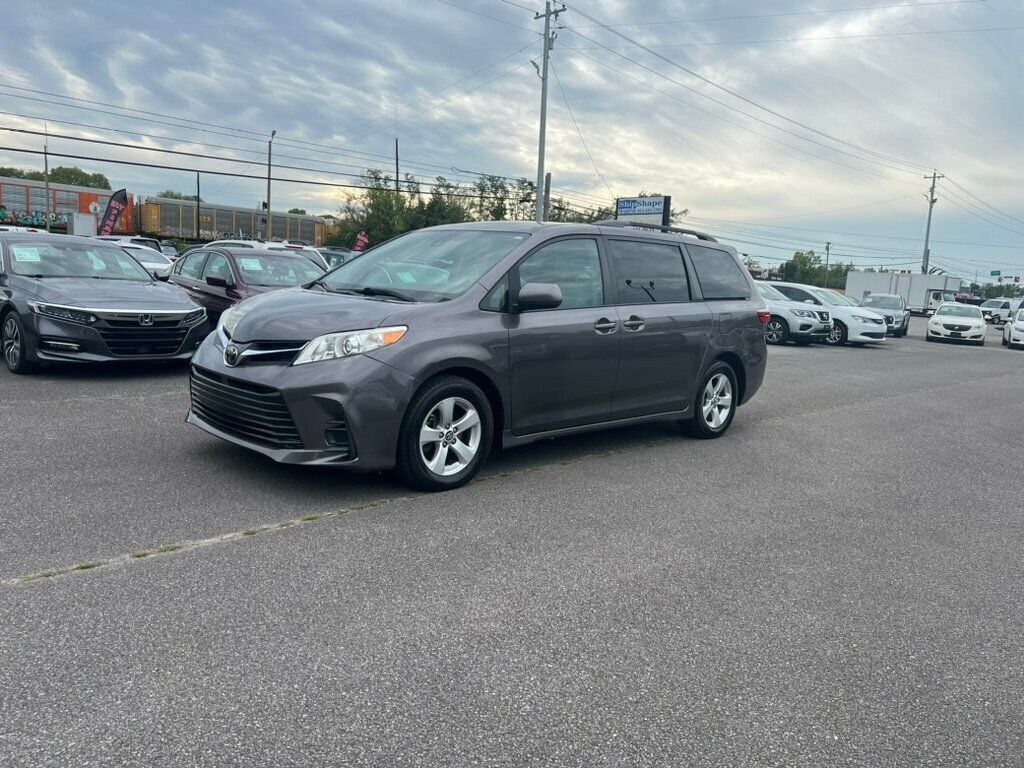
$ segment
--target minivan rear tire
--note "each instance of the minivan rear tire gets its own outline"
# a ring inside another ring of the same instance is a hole
[[[693,417],[680,422],[680,428],[685,435],[699,439],[714,439],[722,436],[729,429],[736,412],[739,394],[735,372],[730,365],[722,361],[718,361],[709,368],[696,391]],[[716,427],[713,423],[717,420],[712,413],[717,411],[721,419],[720,401],[714,402],[715,397],[721,398],[723,391],[728,393],[730,406],[723,420]],[[724,377],[725,385],[721,385]]]
[[[397,474],[406,485],[422,491],[445,491],[459,488],[472,480],[487,459],[493,439],[493,418],[489,401],[481,389],[468,380],[453,376],[442,376],[427,383],[414,397],[406,411],[399,434],[396,462]],[[445,475],[428,466],[430,461],[437,458],[441,451],[440,465]],[[431,426],[437,429],[437,438],[423,443],[421,436],[433,437]],[[458,422],[465,422],[464,430],[459,433]]]

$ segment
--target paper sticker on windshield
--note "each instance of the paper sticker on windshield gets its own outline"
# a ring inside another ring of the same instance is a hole
[[[40,257],[38,249],[33,247],[24,247],[12,246],[11,249],[14,260],[20,262],[40,262]]]
[[[259,259],[251,258],[238,258],[237,262],[240,268],[246,271],[262,271],[262,266]]]
[[[407,272],[398,272],[397,275],[402,282],[406,284],[412,284],[416,282],[415,277],[411,273]]]

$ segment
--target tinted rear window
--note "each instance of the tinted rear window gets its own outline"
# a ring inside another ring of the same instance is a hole
[[[687,276],[680,248],[676,245],[624,240],[608,240],[609,250],[615,274],[617,301],[624,304],[679,302],[689,302],[690,296]]]
[[[736,260],[728,252],[712,248],[688,244],[686,246],[694,265],[705,300],[742,299],[749,299],[751,295],[751,288]]]

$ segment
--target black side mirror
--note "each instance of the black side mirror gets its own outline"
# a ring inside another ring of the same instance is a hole
[[[557,308],[562,304],[563,298],[561,290],[557,284],[537,283],[527,283],[520,288],[518,297],[517,306],[519,312],[534,310],[541,310]]]
[[[221,275],[208,275],[206,278],[206,283],[211,286],[227,289],[234,286],[233,282]]]

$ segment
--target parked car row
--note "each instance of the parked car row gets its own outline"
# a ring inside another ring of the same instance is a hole
[[[766,328],[766,340],[774,345],[792,341],[797,344],[807,344],[816,340],[837,347],[848,343],[856,345],[883,342],[889,333],[902,335],[909,320],[909,313],[905,322],[902,315],[883,310],[881,315],[878,307],[863,307],[844,295],[828,289],[802,284],[786,282],[757,283],[758,289],[772,313]]]

